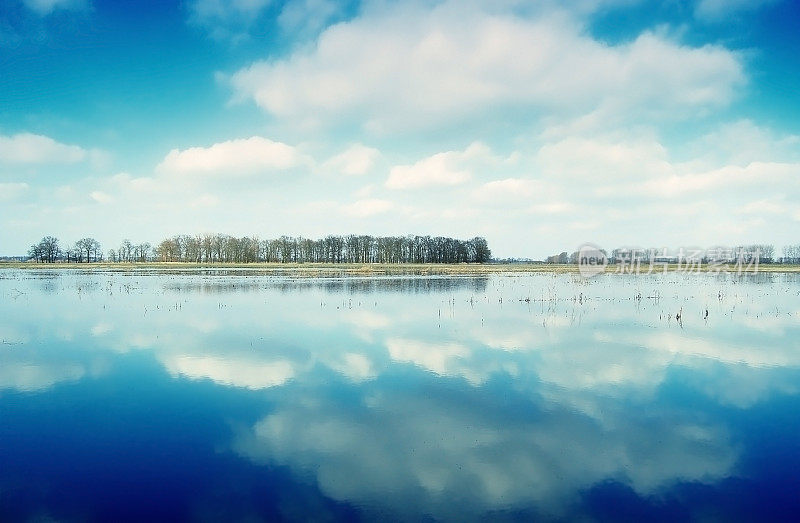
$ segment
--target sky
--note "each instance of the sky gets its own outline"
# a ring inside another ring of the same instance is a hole
[[[460,0],[362,1],[300,0],[3,0],[0,4],[0,255],[22,255],[45,234],[58,237],[64,247],[86,236],[95,237],[107,251],[126,239],[154,244],[174,234],[222,233],[271,239],[285,234],[316,238],[331,234],[485,236],[495,256],[541,258],[591,242],[609,249],[622,246],[670,248],[767,243],[777,246],[800,243],[800,36],[800,3],[790,0]]]

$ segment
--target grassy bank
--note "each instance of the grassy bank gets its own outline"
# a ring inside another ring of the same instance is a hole
[[[197,263],[174,262],[114,263],[105,262],[91,263],[66,263],[0,262],[0,269],[108,271],[121,272],[157,270],[172,271],[192,271],[214,269],[237,269],[261,273],[290,274],[326,274],[337,273],[360,274],[425,274],[460,275],[506,273],[578,273],[577,265],[547,264],[363,264],[281,263],[250,263],[246,264],[226,263],[201,264]],[[800,273],[800,265],[762,264],[757,267],[758,272],[783,273]],[[703,272],[715,272],[720,271],[737,272],[737,267],[733,265],[725,267],[702,265],[699,270]],[[667,272],[680,272],[686,270],[685,266],[675,264],[667,266]],[[611,265],[606,269],[606,273],[613,273],[619,270],[618,266]],[[664,272],[664,266],[656,266],[652,272]],[[647,273],[649,267],[643,265],[639,273]],[[626,266],[626,272],[630,272],[630,268]]]

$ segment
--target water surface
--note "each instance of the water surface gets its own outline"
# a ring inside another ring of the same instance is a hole
[[[227,271],[88,272],[73,270],[0,270],[0,514],[1,520],[253,520],[296,519],[591,520],[726,520],[789,519],[800,510],[800,279],[795,275],[606,275],[587,281],[573,275],[407,276],[362,277],[338,275],[310,278]]]

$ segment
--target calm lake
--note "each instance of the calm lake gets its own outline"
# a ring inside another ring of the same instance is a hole
[[[570,274],[463,276],[345,276],[302,277],[241,270],[95,272],[3,269],[0,280],[0,521],[196,520],[200,521],[317,520],[732,520],[795,519],[800,506],[800,277],[789,274],[724,275],[720,274],[603,275],[587,281]]]

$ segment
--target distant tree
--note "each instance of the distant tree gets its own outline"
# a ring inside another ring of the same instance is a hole
[[[85,260],[87,263],[91,261],[98,261],[100,251],[101,247],[98,241],[92,238],[87,237],[79,240],[75,243],[75,248],[79,253],[79,262],[85,253]]]
[[[153,249],[149,243],[134,244],[126,238],[118,248],[109,250],[107,256],[112,262],[143,262],[153,258],[163,261],[180,261],[198,263],[253,263],[257,262],[302,263],[314,262],[321,263],[486,263],[491,261],[491,251],[485,238],[475,237],[467,241],[448,237],[406,236],[375,237],[368,235],[327,236],[317,240],[300,237],[282,236],[276,239],[261,240],[257,237],[238,237],[222,234],[206,234],[201,236],[179,235],[164,239]],[[100,242],[87,236],[79,240],[63,253],[67,261],[90,262],[103,259]],[[29,256],[39,262],[54,261],[61,255],[55,238],[47,237],[38,244],[30,246]]]
[[[783,255],[781,259],[782,263],[792,264],[796,264],[800,263],[800,244],[796,245],[788,245],[783,248]]]
[[[40,263],[43,262],[43,258],[41,246],[37,243],[30,246],[28,253],[30,259],[33,259]]]
[[[474,251],[474,260],[470,260],[479,263],[488,263],[491,259],[492,254],[489,248],[488,243],[486,239],[482,237],[475,237],[469,242],[472,244]]]
[[[132,260],[133,247],[131,241],[125,238],[120,245],[118,251],[118,260],[121,262],[131,262]]]
[[[63,249],[62,254],[66,262],[78,262],[80,257],[79,253],[74,246],[68,246]]]
[[[83,257],[84,253],[88,253],[86,260],[88,263],[88,257],[92,249],[86,247],[86,238],[75,241],[75,247],[74,245],[76,251],[78,255],[77,261],[79,262],[83,261]]]
[[[145,262],[149,259],[150,255],[151,245],[147,242],[136,245],[137,260],[141,262]]]
[[[165,239],[159,243],[156,249],[156,256],[161,261],[179,261],[179,252],[178,243],[173,239]]]
[[[40,262],[53,263],[59,258],[61,254],[58,241],[55,237],[50,236],[46,236],[37,244],[31,246],[28,253],[30,257]]]
[[[759,254],[761,263],[773,263],[775,256],[775,250],[774,245],[768,244],[763,244],[756,246],[757,251]]]

